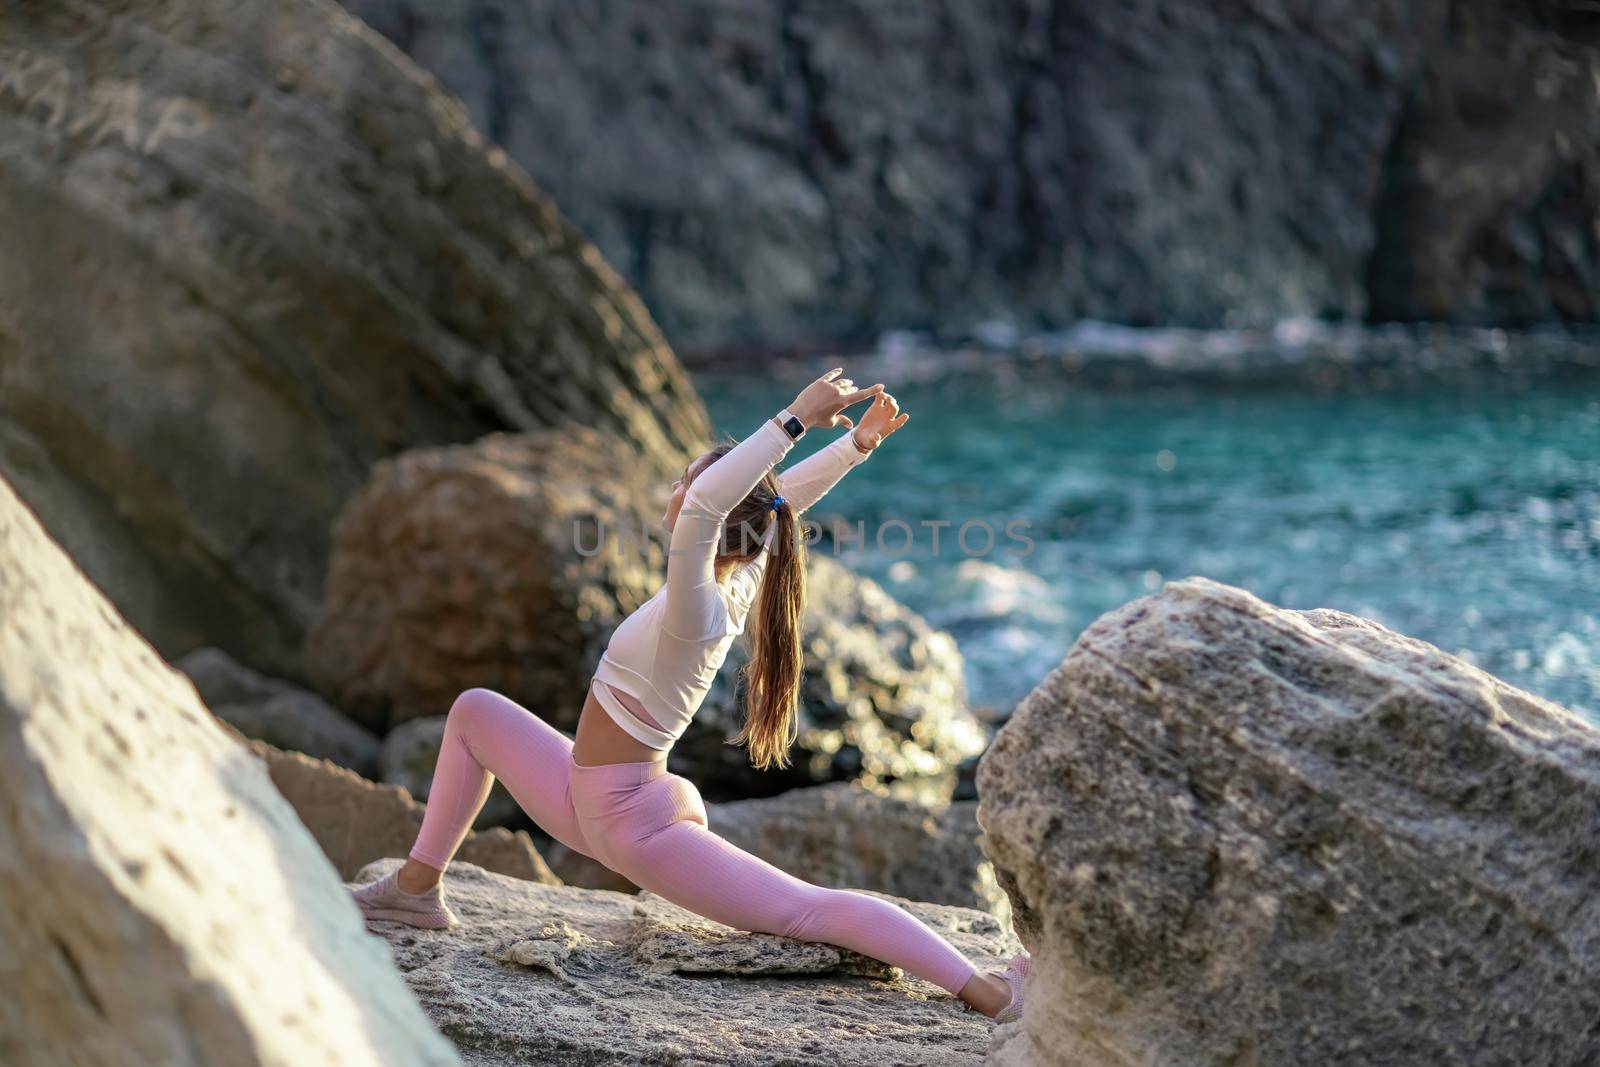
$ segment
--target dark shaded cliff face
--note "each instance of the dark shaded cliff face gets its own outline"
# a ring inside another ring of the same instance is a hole
[[[1369,278],[1371,316],[1380,319],[1442,319],[1521,325],[1552,320],[1593,321],[1600,317],[1600,50],[1600,9],[1572,0],[1534,4],[1457,4],[1416,77],[1386,171],[1387,187],[1375,217],[1379,241]]]
[[[548,0],[467,0],[443,13],[417,0],[351,0],[346,4],[461,94],[480,127],[507,147],[640,291],[674,343],[693,349],[864,340],[889,327],[961,330],[1002,315],[1030,328],[1090,316],[1137,323],[1244,324],[1303,314],[1342,317],[1593,318],[1595,160],[1593,15],[1571,5],[1397,0],[971,4],[800,0],[738,8],[704,2],[564,4]]]

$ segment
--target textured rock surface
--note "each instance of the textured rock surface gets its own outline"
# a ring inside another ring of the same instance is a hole
[[[406,721],[384,738],[380,759],[382,781],[402,787],[413,797],[424,802],[428,799],[448,716],[430,716]],[[496,781],[474,824],[478,828],[502,826],[516,817],[520,808],[501,782]]]
[[[1338,611],[1282,611],[1234,588],[1192,578],[1101,617],[1015,712],[979,765],[980,821],[1035,960],[1024,1026],[997,1033],[995,1064],[1419,1064],[1589,1063],[1600,1057],[1600,732],[1567,710],[1520,691],[1431,646]]]
[[[529,885],[458,864],[447,875],[447,897],[464,924],[449,932],[424,932],[386,922],[371,927],[388,939],[407,982],[467,1063],[496,1067],[508,1063],[615,1064],[643,1063],[860,1065],[976,1063],[982,1056],[994,1024],[931,984],[830,946],[738,932],[704,920],[651,895],[631,896],[597,890]],[[992,916],[971,910],[896,900],[985,968],[998,968],[1016,943]],[[364,869],[358,881],[370,881],[393,867],[388,861]]]
[[[368,781],[344,768],[294,752],[284,752],[262,742],[252,742],[251,749],[266,762],[273,781],[344,878],[351,878],[366,864],[385,857],[405,857],[415,841],[425,808],[400,787]],[[512,877],[549,884],[559,884],[525,832],[494,828],[469,833],[457,855],[463,860]]]
[[[475,132],[458,103],[384,40],[334,5],[304,0],[249,4],[229,0],[31,1],[10,4],[0,25],[0,428],[0,466],[82,567],[168,659],[210,643],[273,675],[303,681],[300,641],[320,602],[333,517],[375,460],[410,446],[471,440],[486,432],[576,422],[604,429],[671,467],[706,436],[704,410],[641,303],[516,167]]]
[[[593,671],[615,626],[661,587],[666,562],[660,517],[666,483],[606,435],[575,430],[488,435],[474,444],[415,450],[380,463],[338,519],[324,613],[307,643],[307,658],[322,691],[350,714],[379,729],[420,716],[444,715],[460,693],[476,685],[502,692],[564,731],[574,731]],[[673,751],[673,769],[690,777],[710,800],[734,799],[832,780],[902,781],[947,799],[954,785],[953,765],[982,749],[986,735],[967,709],[961,657],[951,637],[934,630],[869,580],[851,574],[822,553],[812,553],[804,637],[806,657],[800,738],[791,768],[758,774],[742,750],[724,743],[738,728],[736,673],[745,653],[737,641],[695,721]]]
[[[0,946],[0,1062],[19,1067],[238,1064],[447,1065],[456,1059],[423,1017],[315,844],[256,762],[205,709],[188,680],[161,660],[54,542],[5,481],[0,479]]]
[[[182,657],[172,664],[187,674],[209,709],[249,738],[262,740],[276,747],[326,759],[370,778],[378,773],[380,746],[377,736],[343,716],[314,693],[244,667],[225,651],[207,645]]]
[[[469,445],[410,451],[375,465],[369,482],[349,502],[337,520],[324,609],[306,645],[307,662],[320,688],[354,716],[382,730],[415,717],[445,715],[460,693],[477,685],[511,695],[562,729],[574,729],[594,666],[614,626],[654,593],[666,562],[658,522],[667,484],[623,442],[605,433],[578,427],[569,430],[489,435]]]
[[[410,0],[345,1],[461,95],[480,126],[533,174],[633,283],[680,347],[801,343],[911,326],[961,329],[1004,314],[1047,324],[1082,315],[1136,322],[1269,322],[1286,315],[1384,313],[1594,315],[1598,130],[1594,17],[1580,6],[1471,0],[1245,0],[1241,2],[913,4],[812,0],[734,8],[714,1],[588,8],[543,0],[486,0],[449,6]]]
[[[625,947],[644,969],[656,973],[768,976],[836,973],[892,980],[904,978],[904,972],[881,961],[825,943],[800,941],[776,935],[744,932],[710,921],[650,893],[641,893],[635,903]]]

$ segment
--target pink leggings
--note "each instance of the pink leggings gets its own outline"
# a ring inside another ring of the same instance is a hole
[[[572,742],[521,705],[491,690],[475,688],[462,693],[451,707],[423,823],[410,857],[442,871],[449,863],[498,777],[521,806],[554,839],[598,861],[645,889],[703,916],[735,928],[833,944],[880,959],[956,994],[975,973],[975,966],[944,938],[900,907],[872,895],[811,885],[724,840],[707,829],[705,808],[693,783],[666,770],[665,761],[588,766],[573,763]]]

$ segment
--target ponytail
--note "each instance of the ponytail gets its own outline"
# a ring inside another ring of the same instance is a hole
[[[804,665],[800,625],[806,602],[805,551],[793,510],[778,497],[770,529],[769,556],[747,630],[750,636],[750,657],[744,669],[746,714],[742,728],[733,743],[746,745],[752,765],[762,770],[789,766],[789,750],[798,736],[798,703]]]
[[[724,521],[723,544],[728,559],[751,560],[765,543],[768,553],[760,589],[748,615],[745,631],[749,644],[749,657],[739,676],[744,680],[744,721],[732,743],[746,746],[752,763],[758,770],[789,767],[789,750],[798,738],[798,706],[803,670],[801,622],[806,602],[806,550],[794,510],[782,499],[778,478],[770,471]],[[713,460],[727,453],[736,443],[727,439],[709,450]]]

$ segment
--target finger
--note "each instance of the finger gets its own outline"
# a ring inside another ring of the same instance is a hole
[[[893,421],[892,425],[896,429],[904,425],[909,418],[909,412],[904,412],[897,419]]]
[[[843,367],[836,367],[823,375],[819,380],[823,381],[827,381],[831,380],[842,373]]]
[[[835,426],[841,425],[847,428],[854,428],[854,424],[850,417],[840,414],[836,417]]]
[[[849,406],[867,397],[877,395],[885,387],[879,383],[864,389],[860,389],[843,395],[838,400],[845,406]]]

